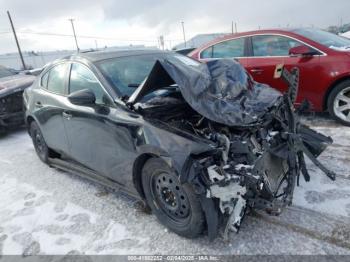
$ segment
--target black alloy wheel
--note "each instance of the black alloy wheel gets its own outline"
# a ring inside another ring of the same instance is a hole
[[[191,186],[187,184],[180,184],[177,173],[166,164],[162,159],[156,158],[152,158],[147,161],[143,168],[142,175],[142,182],[146,200],[152,211],[157,217],[160,222],[171,230],[180,235],[185,237],[192,238],[198,237],[204,231],[205,220],[203,211],[198,197],[194,192]]]

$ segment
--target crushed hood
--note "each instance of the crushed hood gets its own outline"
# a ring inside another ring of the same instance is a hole
[[[158,89],[176,84],[179,88],[185,101],[197,112],[210,120],[223,124],[231,126],[246,126],[255,124],[268,110],[272,106],[275,104],[281,93],[270,87],[253,81],[251,77],[239,63],[231,59],[225,59],[209,61],[205,64],[192,63],[180,58],[170,60],[166,59],[157,61],[146,80],[140,85],[128,100],[128,104],[133,104],[139,101],[146,95]]]

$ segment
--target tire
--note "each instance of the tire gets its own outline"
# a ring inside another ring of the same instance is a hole
[[[331,92],[328,99],[327,103],[327,107],[329,112],[332,117],[344,125],[349,126],[350,126],[350,80],[346,80],[335,86],[335,87]]]
[[[142,182],[143,188],[147,202],[153,212],[161,223],[168,228],[179,235],[188,238],[195,238],[199,236],[203,233],[205,222],[204,214],[199,199],[189,184],[185,184],[181,185],[178,179],[176,172],[169,167],[164,161],[158,158],[152,158],[145,163],[142,172]]]
[[[35,121],[32,121],[30,125],[30,133],[36,152],[40,159],[42,161],[47,164],[48,162],[49,150],[43,136],[41,131],[39,127]]]

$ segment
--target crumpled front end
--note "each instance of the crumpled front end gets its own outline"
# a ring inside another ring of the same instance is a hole
[[[306,181],[310,181],[310,176],[307,170],[305,160],[305,155],[330,178],[335,180],[335,174],[322,165],[317,158],[332,141],[332,139],[314,131],[301,124],[293,107],[292,102],[296,93],[298,72],[290,75],[288,71],[284,71],[284,78],[291,86],[290,91],[279,99],[260,120],[257,125],[239,129],[231,129],[224,127],[216,132],[208,134],[208,138],[216,142],[218,146],[215,152],[190,157],[186,166],[182,173],[183,183],[185,179],[192,184],[198,193],[204,195],[215,202],[224,221],[224,235],[226,239],[230,231],[238,231],[247,210],[252,209],[264,210],[270,214],[277,215],[281,213],[284,207],[292,204],[293,194],[295,186],[299,181],[301,174]]]
[[[213,240],[217,235],[219,226],[224,219],[224,237],[231,231],[238,231],[247,210],[252,208],[264,210],[270,214],[279,215],[284,207],[292,203],[294,189],[301,175],[307,181],[311,180],[305,162],[305,155],[330,178],[335,180],[335,174],[322,165],[317,158],[328,145],[332,143],[332,139],[316,132],[301,124],[298,119],[298,113],[293,106],[298,90],[299,74],[298,68],[290,72],[278,66],[275,75],[282,78],[289,86],[288,92],[283,95],[270,87],[254,82],[241,65],[233,60],[223,60],[211,61],[206,64],[194,65],[180,61],[158,61],[148,77],[129,99],[130,106],[146,117],[156,118],[182,130],[211,141],[217,146],[211,151],[189,156],[181,172],[180,179],[181,183],[190,183],[200,197],[207,220],[209,237]],[[156,97],[137,107],[135,103],[149,92],[172,85],[174,91],[169,90],[166,97]],[[306,102],[297,111],[305,110]]]

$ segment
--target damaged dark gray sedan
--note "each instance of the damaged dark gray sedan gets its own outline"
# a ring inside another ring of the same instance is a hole
[[[212,240],[222,231],[226,237],[230,231],[237,231],[247,211],[254,209],[264,210],[275,215],[292,202],[294,188],[301,174],[307,182],[310,178],[305,163],[305,155],[331,178],[335,180],[335,174],[324,167],[317,158],[332,140],[300,124],[293,103],[298,87],[298,69],[288,72],[281,67],[277,74],[290,84],[290,90],[283,95],[268,86],[256,83],[237,62],[230,60],[211,61],[204,65],[180,54],[156,51],[120,51],[116,52],[91,52],[71,56],[47,66],[32,86],[25,90],[26,122],[37,153],[40,159],[51,166],[72,172],[113,188],[121,189],[143,201],[164,225],[181,236],[196,237],[206,232]]]

